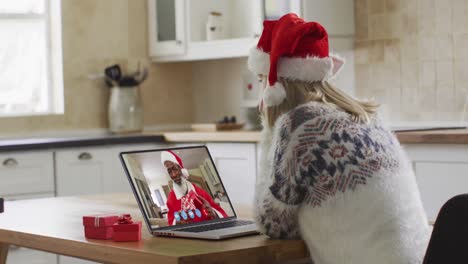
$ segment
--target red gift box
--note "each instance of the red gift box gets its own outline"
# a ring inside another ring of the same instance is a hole
[[[117,223],[113,225],[113,230],[114,234],[113,236],[113,240],[117,242],[138,241],[142,240],[141,239],[141,231],[142,225],[141,221],[133,222],[130,215],[126,214],[127,215],[123,215],[119,218]]]
[[[118,215],[93,215],[89,216],[83,216],[83,223],[84,227],[85,237],[91,239],[112,239],[113,235],[113,225],[118,221],[119,217]]]

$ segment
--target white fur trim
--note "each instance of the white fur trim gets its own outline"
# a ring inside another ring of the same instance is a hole
[[[264,88],[263,96],[263,100],[265,104],[267,107],[279,105],[286,97],[286,92],[283,86],[280,82],[276,82],[273,86],[268,86],[265,90]]]
[[[165,161],[170,161],[174,163],[179,165],[180,166],[179,162],[177,160],[173,154],[167,151],[163,151],[162,153],[161,151],[161,162],[163,166]]]
[[[181,166],[173,154],[167,151],[163,151],[161,154],[161,162],[164,167],[164,161],[170,161]],[[184,177],[188,179],[189,177],[189,173],[187,169],[183,168],[181,168],[181,171]]]
[[[335,78],[342,68],[345,62],[343,58],[335,54],[330,54],[330,56],[326,58],[310,57],[303,58],[299,57],[281,57],[278,62],[278,68],[277,75],[287,79],[300,80],[308,82],[323,81]],[[268,75],[270,67],[270,55],[267,53],[255,47],[251,49],[248,61],[248,68],[253,72],[259,74]]]
[[[187,169],[183,168],[182,167],[181,171],[184,177],[188,179],[189,177],[189,173]]]

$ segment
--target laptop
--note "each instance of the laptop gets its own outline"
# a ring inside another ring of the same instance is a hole
[[[252,221],[238,219],[229,197],[210,154],[206,146],[193,146],[189,147],[122,152],[119,156],[149,231],[156,236],[184,237],[216,240],[258,233],[256,224]]]

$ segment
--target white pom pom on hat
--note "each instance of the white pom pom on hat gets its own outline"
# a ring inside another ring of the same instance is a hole
[[[161,152],[161,162],[163,166],[165,166],[164,163],[166,161],[170,161],[174,163],[179,165],[181,167],[181,171],[184,177],[187,178],[189,177],[189,173],[187,169],[185,169],[185,168],[182,161],[180,157],[172,151],[170,150],[165,151]]]

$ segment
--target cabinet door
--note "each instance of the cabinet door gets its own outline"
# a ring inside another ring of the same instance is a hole
[[[7,261],[6,264],[22,264],[26,263],[37,264],[57,264],[57,255],[41,251],[34,250],[26,248],[23,248],[15,246],[10,246],[7,257]],[[30,199],[39,198],[52,197],[54,196],[53,192],[48,194],[28,195],[10,196],[4,197],[8,200]]]
[[[209,143],[207,146],[211,154],[229,197],[234,204],[241,204],[252,205],[254,198],[254,193],[256,174],[256,144],[240,143],[231,144],[227,143]]]
[[[41,251],[34,250],[25,248],[22,248],[14,246],[10,246],[8,253],[7,258],[6,264],[26,264],[24,263],[33,264],[57,264],[57,255]]]
[[[468,193],[468,146],[464,145],[417,145],[407,145],[406,148],[408,155],[412,161],[424,208],[430,221],[434,221],[443,204],[452,197],[461,194]]]
[[[149,12],[148,16],[149,20],[149,38],[150,56],[157,56],[180,55],[185,54],[186,47],[185,34],[186,36],[185,27],[185,18],[186,8],[185,0],[148,0],[148,8]]]
[[[106,173],[109,153],[109,148],[78,148],[80,149],[66,150],[60,150],[55,153],[56,168],[57,196],[67,196],[93,194],[103,193],[103,175]]]
[[[0,196],[4,196],[37,193],[47,193],[54,192],[53,152],[15,152],[13,153],[8,153],[0,154]]]

